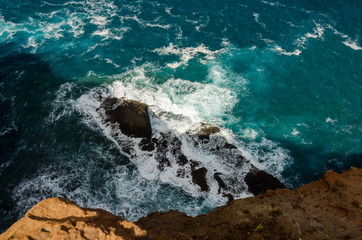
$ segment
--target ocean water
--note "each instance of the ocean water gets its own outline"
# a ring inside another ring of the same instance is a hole
[[[98,96],[113,96],[139,100],[149,104],[153,133],[170,132],[182,140],[182,153],[210,169],[214,168],[236,181],[235,188],[243,185],[240,181],[247,171],[232,161],[205,148],[198,148],[189,143],[184,133],[202,123],[214,124],[221,129],[220,135],[235,145],[252,164],[276,176],[291,189],[320,178],[328,168],[341,172],[353,166],[362,167],[362,98],[362,2],[357,0],[287,1],[246,0],[176,1],[151,0],[125,1],[88,0],[78,1],[52,0],[38,1],[0,0],[0,232],[4,231],[35,204],[44,198],[62,196],[86,207],[106,209],[129,220],[136,220],[150,212],[176,209],[193,216],[207,212],[225,203],[227,199],[218,194],[216,185],[211,183],[210,193],[203,192],[188,179],[178,179],[174,167],[160,171],[153,157],[137,150],[137,158],[122,152],[122,141],[136,144],[141,140],[127,137],[118,132],[120,141],[116,141],[112,128],[102,122],[96,110],[99,106]],[[241,186],[235,197],[240,199],[251,194]]]

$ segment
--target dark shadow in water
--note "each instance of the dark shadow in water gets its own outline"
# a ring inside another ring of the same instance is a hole
[[[100,131],[93,130],[82,123],[80,113],[74,111],[69,115],[53,120],[49,117],[54,110],[56,116],[61,115],[65,107],[61,107],[59,111],[55,106],[60,93],[61,85],[70,81],[56,75],[49,64],[36,55],[20,52],[20,48],[15,44],[0,45],[0,121],[1,125],[0,146],[0,233],[5,231],[12,224],[40,198],[46,198],[60,196],[71,199],[67,194],[86,184],[90,191],[98,191],[100,182],[105,181],[103,174],[115,166],[104,161],[90,150],[99,149],[110,154],[117,165],[128,165],[129,159],[124,157],[111,141],[106,139]],[[65,179],[61,186],[65,190],[64,194],[52,189],[48,186],[35,186],[39,182],[31,182],[45,171],[50,171],[44,175],[55,179],[45,179],[51,181],[65,176]],[[70,91],[65,90],[64,101],[77,99],[89,90],[101,83],[84,83],[82,84],[74,84]],[[96,165],[91,173],[85,172],[84,164],[91,164]],[[25,190],[16,190],[25,181],[29,181],[35,185],[27,184]],[[18,200],[27,201],[27,206],[19,206]],[[23,195],[15,197],[15,193]],[[91,180],[86,178],[91,175]]]
[[[42,60],[37,56],[33,54],[25,53],[20,52],[20,47],[13,43],[9,43],[0,45],[0,125],[1,123],[0,145],[0,233],[7,229],[17,218],[17,214],[13,212],[15,204],[11,196],[11,191],[21,179],[36,171],[38,165],[37,160],[41,158],[41,152],[36,155],[27,154],[24,149],[33,147],[36,148],[36,138],[38,137],[36,133],[39,129],[39,123],[47,116],[50,102],[54,98],[56,90],[59,88],[60,84],[64,83],[64,79],[55,76],[49,64]],[[34,141],[34,146],[28,145]]]
[[[362,166],[362,153],[349,154],[326,152],[322,149],[317,147],[313,147],[306,145],[298,145],[284,139],[271,139],[280,142],[282,146],[290,151],[290,155],[294,158],[294,162],[288,167],[284,170],[282,174],[284,178],[289,180],[291,185],[295,188],[302,184],[306,184],[319,179],[322,178],[325,171],[329,170],[333,170],[339,173],[349,169],[351,166],[361,168]]]

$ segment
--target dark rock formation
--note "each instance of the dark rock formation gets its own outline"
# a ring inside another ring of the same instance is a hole
[[[207,169],[204,167],[197,169],[192,169],[191,173],[192,177],[192,181],[196,184],[200,186],[202,191],[204,191],[208,192],[209,190],[209,186],[208,186],[206,177]]]
[[[219,188],[219,194],[221,191],[221,189],[227,189],[227,187],[225,183],[220,176],[223,174],[217,172],[217,173],[214,174],[214,179],[218,182]]]
[[[154,142],[149,140],[145,138],[144,139],[143,138],[139,144],[140,149],[143,151],[153,151],[155,149]]]
[[[210,139],[210,135],[221,132],[219,131],[221,130],[217,127],[209,124],[201,123],[201,127],[200,125],[197,129],[187,131],[186,133],[190,135],[194,135],[195,136],[200,140],[208,140]]]
[[[133,223],[123,219],[103,210],[81,208],[66,199],[56,198],[47,199],[34,206],[24,217],[14,224],[4,233],[0,236],[0,240],[45,239],[111,239],[178,240],[226,240],[249,240],[284,239],[297,240],[302,239],[319,240],[332,239],[336,240],[349,239],[362,240],[362,169],[353,168],[341,174],[330,171],[326,172],[323,179],[304,186],[294,191],[286,189],[273,190],[255,197],[235,200],[207,214],[201,215],[194,218],[180,212],[173,210],[164,213],[154,212]]]
[[[113,123],[118,123],[121,131],[125,134],[129,136],[145,138],[150,139],[152,134],[152,130],[148,113],[148,108],[146,104],[137,101],[131,100],[123,100],[120,104],[120,100],[116,98],[106,98],[102,103],[100,107],[105,110],[106,118],[103,120]]]
[[[253,169],[247,174],[245,178],[245,182],[248,186],[249,190],[254,196],[265,193],[268,190],[272,190],[280,188],[285,188],[285,185],[281,183],[278,179],[266,172],[261,170]]]
[[[226,141],[223,147],[223,148],[228,149],[236,149],[238,148],[234,145],[227,142]]]
[[[231,200],[232,196],[246,190],[242,180],[233,179],[233,176],[223,176],[212,169],[208,169],[199,162],[187,158],[182,152],[182,144],[181,137],[172,132],[157,132],[151,139],[152,133],[148,112],[148,108],[146,104],[131,100],[122,100],[110,97],[103,100],[99,110],[105,122],[117,123],[121,131],[128,136],[139,137],[143,138],[138,145],[139,149],[146,152],[150,152],[158,163],[157,168],[162,172],[174,163],[178,164],[177,177],[182,178],[192,177],[192,182],[200,187],[202,191],[208,192],[210,183],[206,173],[209,171],[214,178],[217,182],[219,186],[219,193]],[[199,126],[186,132],[185,138],[192,142],[194,146],[203,150],[210,151],[226,161],[234,162],[236,168],[246,169],[248,161],[242,155],[235,145],[228,143],[224,137],[218,134],[220,130],[219,128],[210,124],[202,123]],[[278,180],[269,174],[263,171],[258,171],[253,165],[251,171],[246,175],[245,181],[249,188],[250,192],[256,195],[272,189],[285,187]],[[133,157],[137,157],[133,140],[127,141],[117,139],[122,151]]]
[[[188,161],[187,157],[183,154],[181,153],[178,157],[176,161],[178,165],[179,164],[181,166],[183,166],[187,164],[188,162]]]
[[[214,126],[208,126],[206,125],[202,127],[197,134],[198,138],[202,140],[209,139],[210,137],[210,135],[220,132],[220,129],[218,127]]]

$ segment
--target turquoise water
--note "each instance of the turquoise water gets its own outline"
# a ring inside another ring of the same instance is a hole
[[[0,224],[0,231],[4,230],[23,215],[32,205],[47,197],[64,196],[86,207],[103,208],[133,221],[150,212],[177,209],[191,215],[205,213],[225,203],[226,199],[214,192],[204,193],[187,181],[178,181],[172,171],[160,171],[144,156],[133,158],[122,152],[121,147],[111,136],[109,127],[104,125],[96,111],[99,106],[96,96],[115,96],[138,100],[147,103],[153,113],[152,126],[156,132],[170,131],[179,136],[202,121],[222,128],[221,135],[236,145],[254,165],[271,173],[292,188],[320,178],[327,169],[341,171],[353,166],[361,167],[362,66],[362,29],[361,25],[362,5],[360,1],[223,1],[117,1],[95,0],[73,1],[12,1],[0,0]],[[181,150],[188,156],[232,176],[242,176],[245,172],[206,150],[187,146]],[[249,196],[248,191],[241,191],[236,197]]]

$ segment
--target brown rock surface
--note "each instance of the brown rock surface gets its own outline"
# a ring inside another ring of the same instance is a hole
[[[67,200],[59,198],[47,199],[35,206],[6,232],[0,236],[0,240],[7,239],[156,239],[160,240],[183,239],[249,239],[362,239],[362,169],[353,168],[341,174],[330,171],[326,172],[323,179],[306,185],[294,191],[286,189],[273,190],[257,196],[244,199],[235,200],[207,214],[198,216],[194,218],[177,211],[172,210],[166,213],[154,212],[134,223],[126,221],[105,211],[80,208]]]
[[[79,207],[69,200],[62,198],[51,198],[42,201],[29,210],[24,217],[14,224],[4,233],[0,236],[0,240],[11,239],[26,239],[30,240],[39,239],[102,239],[119,240],[134,239],[137,237],[145,236],[147,233],[132,222],[128,222],[121,218],[101,209],[88,209]]]
[[[201,123],[201,124],[199,127],[192,131],[192,130],[187,131],[187,134],[191,134],[189,135],[195,134],[198,138],[202,140],[209,139],[210,137],[210,135],[215,134],[220,132],[220,129],[217,127],[209,124]]]
[[[129,136],[151,138],[152,132],[149,115],[148,114],[148,107],[146,104],[133,100],[123,100],[121,104],[119,99],[115,98],[106,98],[102,103],[100,107],[105,110],[106,117],[105,121],[109,121],[112,123],[118,123],[120,128],[123,133]]]

